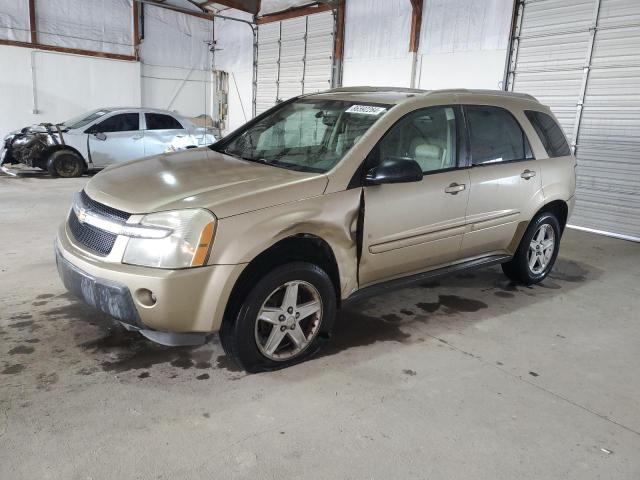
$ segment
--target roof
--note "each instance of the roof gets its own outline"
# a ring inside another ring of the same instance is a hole
[[[426,90],[398,87],[355,86],[335,88],[314,95],[321,95],[347,97],[352,100],[366,101],[384,103],[400,103],[410,98],[418,96],[444,95],[448,94],[457,95],[477,95],[493,97],[510,98],[528,101],[539,102],[536,98],[526,93],[512,92],[497,90],[473,89],[452,89]]]
[[[121,106],[116,106],[112,107],[104,107],[95,110],[107,110],[111,112],[119,111],[124,110],[144,112],[158,113],[162,113],[174,115],[180,115],[178,113],[171,111],[163,109],[154,108],[148,107]]]

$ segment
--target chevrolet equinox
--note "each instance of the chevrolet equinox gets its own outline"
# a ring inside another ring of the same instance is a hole
[[[297,363],[316,353],[330,334],[337,310],[345,303],[453,271],[499,264],[508,278],[528,285],[542,281],[553,267],[563,230],[574,203],[576,161],[552,112],[530,95],[494,91],[462,90],[425,91],[390,88],[352,87],[297,97],[276,105],[211,146],[155,156],[113,166],[94,176],[75,198],[66,222],[60,227],[55,247],[58,270],[68,291],[153,341],[167,345],[203,344],[207,334],[218,331],[226,353],[248,372],[272,370]]]

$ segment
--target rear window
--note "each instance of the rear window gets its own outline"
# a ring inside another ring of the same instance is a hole
[[[539,137],[549,157],[556,157],[567,156],[571,154],[570,149],[563,133],[559,126],[551,116],[542,112],[534,111],[524,111],[527,117],[531,123]]]
[[[152,113],[146,113],[145,116],[146,120],[146,124],[147,130],[154,130],[177,129],[183,129],[182,125],[174,118],[168,115]]]

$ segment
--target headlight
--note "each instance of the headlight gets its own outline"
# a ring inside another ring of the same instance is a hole
[[[215,233],[216,219],[212,213],[203,209],[185,209],[148,214],[142,220],[140,224],[147,227],[157,227],[172,232],[163,238],[130,238],[125,251],[123,262],[128,264],[164,268],[185,268],[206,265]]]

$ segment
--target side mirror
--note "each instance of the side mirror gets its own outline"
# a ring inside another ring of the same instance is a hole
[[[423,173],[421,167],[415,160],[407,158],[386,158],[378,166],[374,167],[366,173],[365,180],[365,185],[374,185],[398,183],[402,183],[417,182],[423,180]]]
[[[106,140],[107,138],[106,134],[102,132],[96,132],[92,134],[94,135],[94,137],[99,140],[102,141]]]

